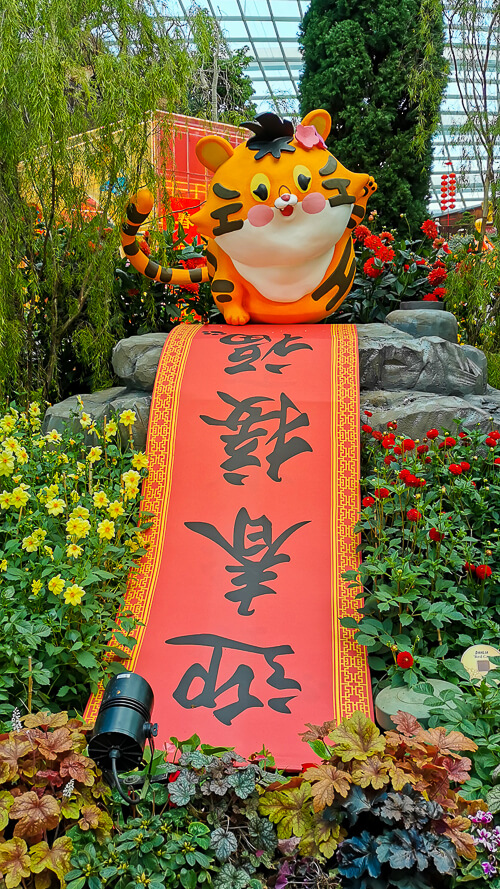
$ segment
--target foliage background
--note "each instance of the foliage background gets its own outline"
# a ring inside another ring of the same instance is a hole
[[[425,99],[427,119],[436,116],[444,87],[443,30],[441,8],[432,10],[425,35],[417,26],[422,2],[418,0],[313,0],[304,18],[299,41],[302,49],[304,69],[300,84],[301,112],[322,106],[331,113],[333,124],[327,147],[351,170],[368,172],[374,176],[379,190],[370,203],[384,218],[388,227],[402,229],[400,214],[406,213],[412,230],[417,229],[426,216],[426,201],[430,181],[432,129],[420,134],[418,147],[414,140],[419,119],[419,101]],[[410,74],[428,59],[429,79],[440,86],[431,94],[422,90],[410,100]],[[429,54],[429,43],[434,51]]]

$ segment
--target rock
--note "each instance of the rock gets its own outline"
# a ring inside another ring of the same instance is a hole
[[[417,339],[409,334],[387,324],[357,325],[359,344],[361,390],[405,391],[410,390],[446,395],[483,394],[487,383],[485,372],[464,353],[460,346],[435,336],[428,336]]]
[[[496,427],[500,428],[500,390],[494,388],[488,385],[485,393],[481,395],[474,395],[466,396],[466,401],[476,410],[484,411],[487,415],[488,419],[493,418],[493,422]],[[488,422],[487,430],[491,429],[491,422]]]
[[[437,336],[452,343],[458,343],[458,326],[456,318],[452,313],[445,311],[432,311],[423,309],[415,310],[395,310],[388,314],[385,319],[386,323],[416,338],[432,336]]]
[[[112,361],[114,372],[127,387],[144,391],[152,392],[162,349],[168,334],[164,333],[150,333],[145,335],[135,336],[120,340],[113,350]]]
[[[471,429],[478,424],[485,433],[491,426],[489,409],[492,405],[492,399],[488,400],[489,393],[485,396],[470,396],[466,399],[455,396],[443,396],[417,391],[382,391],[361,392],[361,422],[369,424],[374,430],[387,431],[387,422],[395,420],[398,424],[397,433],[422,440],[430,428],[444,429],[453,434],[458,429],[454,420],[460,419],[465,427]],[[494,390],[499,396],[497,407],[500,420],[500,391]],[[367,418],[363,410],[372,411],[372,416]]]
[[[151,393],[132,390],[122,387],[116,387],[89,394],[81,395],[85,411],[96,421],[103,420],[105,416],[109,421],[116,414],[120,414],[123,410],[132,409],[136,414],[136,420],[132,428],[132,435],[135,447],[142,451],[145,447],[151,400]],[[79,418],[81,412],[75,395],[63,401],[48,408],[43,421],[42,430],[43,435],[52,429],[61,431],[65,428],[69,428],[73,434],[82,431]],[[125,445],[128,437],[128,432],[125,427],[119,426],[122,441]],[[87,435],[87,441],[95,444],[95,436]]]
[[[469,359],[478,365],[483,371],[487,380],[487,372],[488,364],[486,355],[479,349],[470,345],[466,344],[462,344],[460,347],[462,351],[466,354]]]

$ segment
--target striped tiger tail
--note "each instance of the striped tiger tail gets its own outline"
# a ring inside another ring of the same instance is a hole
[[[167,284],[181,285],[195,283],[203,283],[209,280],[207,267],[191,269],[173,269],[169,267],[163,267],[158,263],[150,259],[140,248],[140,244],[136,237],[139,227],[144,223],[152,209],[154,201],[152,194],[147,188],[141,188],[132,198],[126,210],[126,219],[122,221],[121,232],[121,243],[125,254],[134,268],[149,279]]]

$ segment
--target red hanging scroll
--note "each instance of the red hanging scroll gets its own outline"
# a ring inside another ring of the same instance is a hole
[[[148,436],[149,471],[143,507],[157,516],[149,535],[150,547],[128,588],[128,605],[145,626],[138,630],[136,648],[126,668],[142,674],[153,687],[159,746],[173,735],[185,738],[196,732],[208,744],[233,746],[245,756],[267,746],[281,767],[296,768],[312,754],[299,737],[305,723],[347,717],[357,710],[372,714],[370,683],[364,648],[353,643],[353,632],[340,627],[339,619],[356,612],[355,594],[340,577],[357,564],[355,526],[359,495],[359,389],[356,329],[348,325],[288,326],[252,326],[241,331],[224,326],[180,325],[172,331],[166,342],[156,379]],[[91,699],[85,717],[95,718],[100,700]]]

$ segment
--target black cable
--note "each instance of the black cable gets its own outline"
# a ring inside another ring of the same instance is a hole
[[[114,782],[115,788],[124,802],[129,806],[133,804],[135,800],[131,800],[129,796],[123,791],[117,770],[117,761],[120,756],[120,750],[114,747],[109,753],[109,757],[111,762],[111,769]]]

